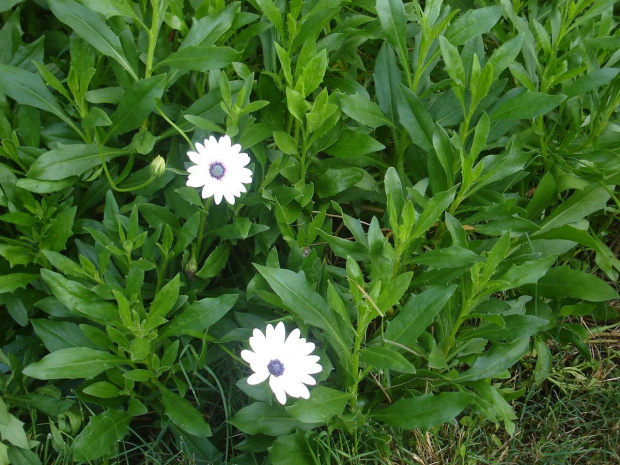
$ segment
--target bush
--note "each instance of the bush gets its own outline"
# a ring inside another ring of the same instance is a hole
[[[614,298],[620,263],[604,240],[619,206],[616,189],[620,176],[618,40],[614,1],[501,2],[454,0],[404,3],[399,0],[358,1],[171,1],[0,1],[4,22],[0,34],[0,92],[5,96],[0,114],[0,300],[9,317],[2,320],[0,463],[38,463],[52,459],[91,461],[123,453],[137,462],[144,449],[125,445],[142,441],[205,463],[319,464],[324,434],[350,435],[355,455],[390,428],[428,429],[454,420],[462,412],[515,433],[516,417],[509,402],[523,393],[502,382],[526,354],[537,361],[529,375],[537,385],[545,381],[552,364],[548,341],[574,345],[587,357],[586,330],[569,317],[590,315],[604,319]],[[276,323],[302,330],[285,342]],[[245,360],[271,360],[268,369],[257,361],[249,371]],[[289,395],[285,406],[276,401],[273,392]],[[320,373],[310,367],[320,356]],[[264,373],[247,383],[251,371]]]

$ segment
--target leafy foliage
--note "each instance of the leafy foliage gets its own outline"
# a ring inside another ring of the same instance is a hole
[[[267,454],[271,463],[312,463],[320,435],[338,430],[359,440],[370,428],[430,429],[461,415],[501,424],[512,435],[518,426],[510,402],[521,394],[502,387],[502,381],[524,356],[536,357],[533,381],[541,385],[550,374],[549,341],[574,345],[586,357],[585,330],[568,317],[606,315],[617,294],[619,263],[607,240],[619,208],[617,193],[620,171],[618,111],[620,96],[617,7],[611,0],[536,2],[430,0],[426,2],[313,0],[268,0],[223,2],[50,0],[46,2],[1,1],[0,64],[0,311],[6,312],[0,356],[0,463],[40,463],[42,438],[49,433],[56,456],[90,462],[113,455],[119,441],[146,425],[145,434],[170,430],[176,448],[209,463],[255,463]],[[324,370],[310,396],[283,407],[274,403],[265,385],[249,386],[237,355],[253,329],[278,319],[300,327],[304,336],[317,344]],[[186,152],[209,136],[227,134],[252,158],[253,184],[236,205],[213,205],[185,184]],[[233,427],[245,434],[243,442],[232,445]]]

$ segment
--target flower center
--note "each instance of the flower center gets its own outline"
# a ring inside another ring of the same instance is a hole
[[[226,171],[226,168],[219,162],[213,162],[209,167],[209,173],[212,178],[219,180],[223,177]]]
[[[276,359],[272,359],[268,364],[267,367],[270,374],[276,377],[277,377],[281,376],[284,372],[285,369],[283,364],[280,360]]]

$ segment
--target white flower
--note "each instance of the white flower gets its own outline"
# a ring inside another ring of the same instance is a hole
[[[205,140],[204,144],[196,143],[196,152],[188,150],[188,156],[195,165],[188,168],[189,175],[186,184],[190,187],[202,187],[202,198],[213,197],[216,204],[220,203],[223,197],[231,204],[235,204],[235,197],[240,197],[241,193],[247,191],[243,184],[252,183],[252,171],[245,167],[251,160],[246,153],[240,152],[241,148],[239,144],[231,145],[231,139],[227,134],[217,140],[212,136]]]
[[[321,357],[309,354],[314,350],[315,345],[300,336],[300,330],[295,328],[285,340],[285,325],[281,322],[274,328],[271,324],[267,325],[265,335],[258,329],[254,329],[253,336],[248,340],[253,351],[245,350],[241,351],[241,357],[250,364],[251,369],[255,372],[247,380],[248,384],[253,385],[259,384],[269,378],[269,385],[280,404],[286,404],[286,394],[292,397],[308,399],[310,394],[308,389],[305,385],[315,385],[317,381],[310,375],[321,372],[322,368],[318,362]]]

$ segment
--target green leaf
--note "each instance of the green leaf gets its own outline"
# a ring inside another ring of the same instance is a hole
[[[327,341],[334,349],[341,360],[346,360],[349,354],[349,343],[342,338],[348,336],[341,333],[336,317],[320,294],[311,288],[303,273],[295,273],[289,270],[269,268],[255,264],[255,266],[287,308],[307,324],[325,331]]]
[[[211,436],[211,430],[208,424],[206,423],[201,414],[190,402],[176,394],[163,388],[161,391],[165,413],[175,425],[190,434],[201,437],[205,437]]]
[[[29,449],[28,439],[24,427],[24,423],[22,422],[13,415],[8,413],[5,418],[6,423],[1,425],[1,433],[2,439],[20,448],[25,449]]]
[[[505,42],[498,47],[489,58],[487,63],[493,68],[493,75],[496,80],[504,69],[505,70],[510,64],[514,62],[517,56],[521,51],[524,40],[524,34],[520,34]]]
[[[54,114],[74,129],[80,134],[79,130],[68,115],[64,112],[56,99],[47,88],[40,77],[38,75],[16,67],[0,64],[0,88],[2,92],[19,103],[24,105],[28,105]]]
[[[612,81],[617,76],[620,71],[618,68],[601,68],[593,71],[577,79],[563,89],[566,96],[569,98],[595,90],[604,85]]]
[[[71,347],[73,348],[62,349],[51,353],[47,355],[41,360],[28,365],[22,372],[26,375],[38,379],[90,379],[107,369],[128,363],[128,360],[109,353],[84,347]]]
[[[305,423],[313,424],[320,423],[325,424],[333,417],[341,414],[344,410],[350,398],[350,394],[323,386],[318,386],[311,391],[309,399],[299,399],[291,406],[286,407],[286,411],[294,418]]]
[[[396,372],[414,374],[416,370],[412,363],[408,361],[405,357],[394,349],[388,346],[381,346],[362,349],[360,352],[360,358],[362,362],[381,370],[392,370]]]
[[[397,105],[399,121],[409,135],[413,143],[424,150],[429,151],[432,149],[432,138],[435,126],[433,119],[424,105],[413,91],[407,87],[401,84],[400,89],[400,95],[397,101]]]
[[[100,381],[89,385],[83,389],[83,392],[88,395],[101,398],[115,398],[119,396],[119,388],[111,383],[104,381]]]
[[[178,336],[183,334],[204,333],[212,325],[221,319],[234,305],[237,300],[238,296],[234,294],[222,295],[216,298],[206,298],[193,303],[179,314],[174,317],[170,322],[159,331],[159,340],[174,336]]]
[[[520,338],[528,338],[534,334],[545,329],[549,326],[549,321],[545,319],[530,315],[507,315],[502,317],[504,323],[503,326],[492,323],[484,323],[477,327],[473,328],[468,328],[459,333],[458,340],[462,341],[474,338],[479,338],[486,339],[490,341],[505,340],[511,341]]]
[[[8,450],[8,459],[10,464],[17,465],[41,465],[42,463],[38,455],[33,452],[33,451],[19,447],[10,447]]]
[[[273,443],[269,449],[269,459],[271,464],[276,465],[315,465],[316,463],[308,443],[305,432],[301,431],[293,434],[278,437]]]
[[[539,181],[534,195],[526,206],[527,218],[531,220],[538,218],[546,208],[552,204],[556,197],[557,191],[557,184],[553,176],[550,172],[546,172]],[[555,210],[551,213],[554,214]]]
[[[500,5],[474,9],[470,9],[456,19],[447,29],[445,33],[445,37],[453,46],[463,45],[472,38],[488,32],[498,21],[503,14],[504,8]]]
[[[413,272],[404,272],[388,282],[382,289],[380,295],[376,300],[376,304],[379,309],[385,312],[391,310],[392,306],[396,305],[407,291],[413,275]],[[376,220],[373,217],[373,224]],[[380,236],[383,240],[383,235]],[[378,221],[377,224],[377,230],[378,228]]]
[[[156,65],[156,68],[163,66],[168,66],[172,68],[186,70],[192,70],[204,72],[211,70],[224,68],[240,58],[241,54],[232,48],[221,46],[207,46],[195,45],[185,47],[170,55]]]
[[[90,461],[95,460],[108,454],[118,441],[125,437],[129,432],[129,427],[132,417],[127,412],[120,410],[107,410],[101,414],[91,417],[88,424],[76,438],[73,444],[73,459],[80,461]]]
[[[536,364],[534,370],[534,379],[537,386],[541,384],[548,376],[551,370],[552,364],[552,354],[544,338],[540,336],[536,336],[534,342],[534,347],[536,351]]]
[[[338,94],[338,99],[340,103],[342,112],[354,120],[364,125],[375,129],[384,125],[393,126],[392,122],[386,118],[378,105],[359,93],[350,95],[346,94]]]
[[[508,120],[527,119],[533,119],[548,113],[562,103],[567,97],[561,94],[551,95],[539,92],[534,92],[526,90],[503,102],[488,115],[493,119],[504,119]]]
[[[82,120],[82,127],[86,128],[103,127],[112,125],[112,122],[109,118],[106,112],[101,109],[97,107],[92,107],[89,112]]]
[[[302,96],[306,97],[316,90],[323,81],[323,79],[328,63],[327,52],[324,48],[308,62],[304,65],[302,74],[296,86],[296,90],[301,83],[303,88]]]
[[[457,268],[468,266],[478,262],[484,261],[484,258],[472,251],[459,247],[454,246],[450,247],[437,249],[426,252],[411,260],[411,263],[426,265],[434,269]]]
[[[580,221],[589,215],[604,208],[610,196],[607,190],[602,187],[590,188],[575,192],[566,200],[560,205],[552,211],[542,224],[542,232]]]
[[[167,283],[156,295],[149,308],[148,319],[159,317],[165,317],[173,308],[179,296],[180,282],[180,274],[177,274],[174,278]]]
[[[129,153],[121,149],[112,148],[101,146],[94,144],[76,144],[65,146],[51,150],[40,155],[31,166],[27,174],[29,178],[48,181],[56,181],[65,179],[74,176],[80,176],[89,170],[101,166],[102,154],[106,161]]]
[[[504,290],[513,289],[528,284],[536,283],[539,279],[545,275],[549,269],[555,262],[557,258],[556,256],[548,256],[532,261],[528,261],[520,265],[512,265],[508,271],[501,275],[493,278],[497,280],[507,282],[503,285],[497,290]]]
[[[99,14],[80,4],[72,0],[48,0],[48,4],[54,15],[61,21],[69,26],[81,37],[101,53],[115,60],[130,74],[133,79],[137,81],[138,77],[136,72],[131,65],[125,55],[119,38],[108,26],[104,20]]]
[[[529,347],[529,338],[520,338],[512,342],[504,344],[496,343],[486,352],[477,358],[473,365],[467,370],[460,374],[458,381],[463,382],[472,381],[494,377],[513,365],[525,354]]]
[[[0,294],[8,293],[12,293],[16,290],[20,288],[25,288],[29,284],[33,282],[40,277],[36,274],[20,273],[11,273],[0,276]]]
[[[38,179],[22,178],[18,179],[16,186],[33,193],[46,194],[60,191],[75,185],[77,177],[70,177],[68,178],[56,181],[46,181]]]
[[[319,197],[323,198],[333,196],[348,189],[358,183],[364,177],[364,173],[363,169],[351,167],[352,168],[329,168],[321,172],[320,176],[315,180],[316,190]]]
[[[162,74],[141,80],[135,83],[123,94],[116,110],[110,118],[112,123],[104,141],[116,135],[120,135],[137,128],[141,126],[144,121],[156,107],[156,100],[161,98],[165,89],[166,83],[166,75]]]
[[[384,114],[395,124],[398,120],[397,103],[400,93],[400,85],[402,80],[402,76],[392,49],[387,43],[384,43],[377,54],[375,69],[373,76],[375,85],[375,89],[378,103]]]
[[[234,426],[245,433],[252,434],[266,434],[272,436],[281,436],[292,432],[294,429],[304,424],[297,419],[291,417],[287,411],[279,405],[271,405],[265,402],[256,402],[239,410],[230,422]]]
[[[67,321],[61,321],[46,319],[32,319],[31,322],[36,334],[41,340],[47,349],[51,352],[73,347],[93,347],[93,345],[84,335],[77,324]]]
[[[540,296],[554,299],[571,298],[580,299],[592,302],[602,302],[619,298],[618,294],[609,284],[593,275],[565,266],[561,266],[550,269],[538,282],[536,286],[531,286],[525,287]]]
[[[298,144],[296,140],[286,133],[282,131],[273,131],[273,137],[275,142],[279,150],[286,154],[290,155],[297,154],[298,150]]]
[[[409,344],[414,343],[417,339],[434,320],[435,317],[454,293],[456,286],[452,285],[450,286],[440,286],[429,289],[417,295],[412,296],[406,304],[401,308],[397,314],[388,324],[384,336],[385,339],[403,344]]]
[[[209,254],[202,267],[196,274],[196,276],[205,279],[216,277],[223,268],[227,265],[229,256],[232,246],[230,242],[224,242],[218,246]]]
[[[116,16],[121,16],[130,17],[139,21],[139,19],[132,7],[132,4],[130,0],[80,0],[81,3],[88,8],[101,14],[108,18]]]
[[[284,30],[282,15],[272,0],[257,0],[256,2],[265,16],[267,17],[270,23],[274,25],[276,29],[280,34],[283,39],[285,35]]]
[[[340,135],[336,143],[325,149],[325,152],[331,155],[344,158],[354,159],[365,155],[383,150],[386,147],[381,143],[369,135],[362,132],[345,129]]]
[[[408,56],[408,50],[406,41],[407,29],[407,18],[402,0],[377,0],[375,6],[380,25],[385,37],[390,44],[397,52],[403,67],[407,70],[409,61]]]
[[[460,55],[457,48],[453,45],[444,37],[440,35],[439,40],[441,52],[445,65],[446,71],[457,86],[465,86],[465,82],[466,82],[464,66]]]
[[[473,394],[458,392],[445,392],[438,395],[428,394],[411,398],[401,399],[395,402],[392,406],[373,412],[371,417],[387,425],[407,429],[428,429],[451,420],[464,410],[474,399]]]
[[[453,186],[452,188],[443,192],[439,192],[428,201],[419,217],[410,237],[415,238],[427,232],[430,228],[440,217],[449,206],[454,198],[458,186]]]

